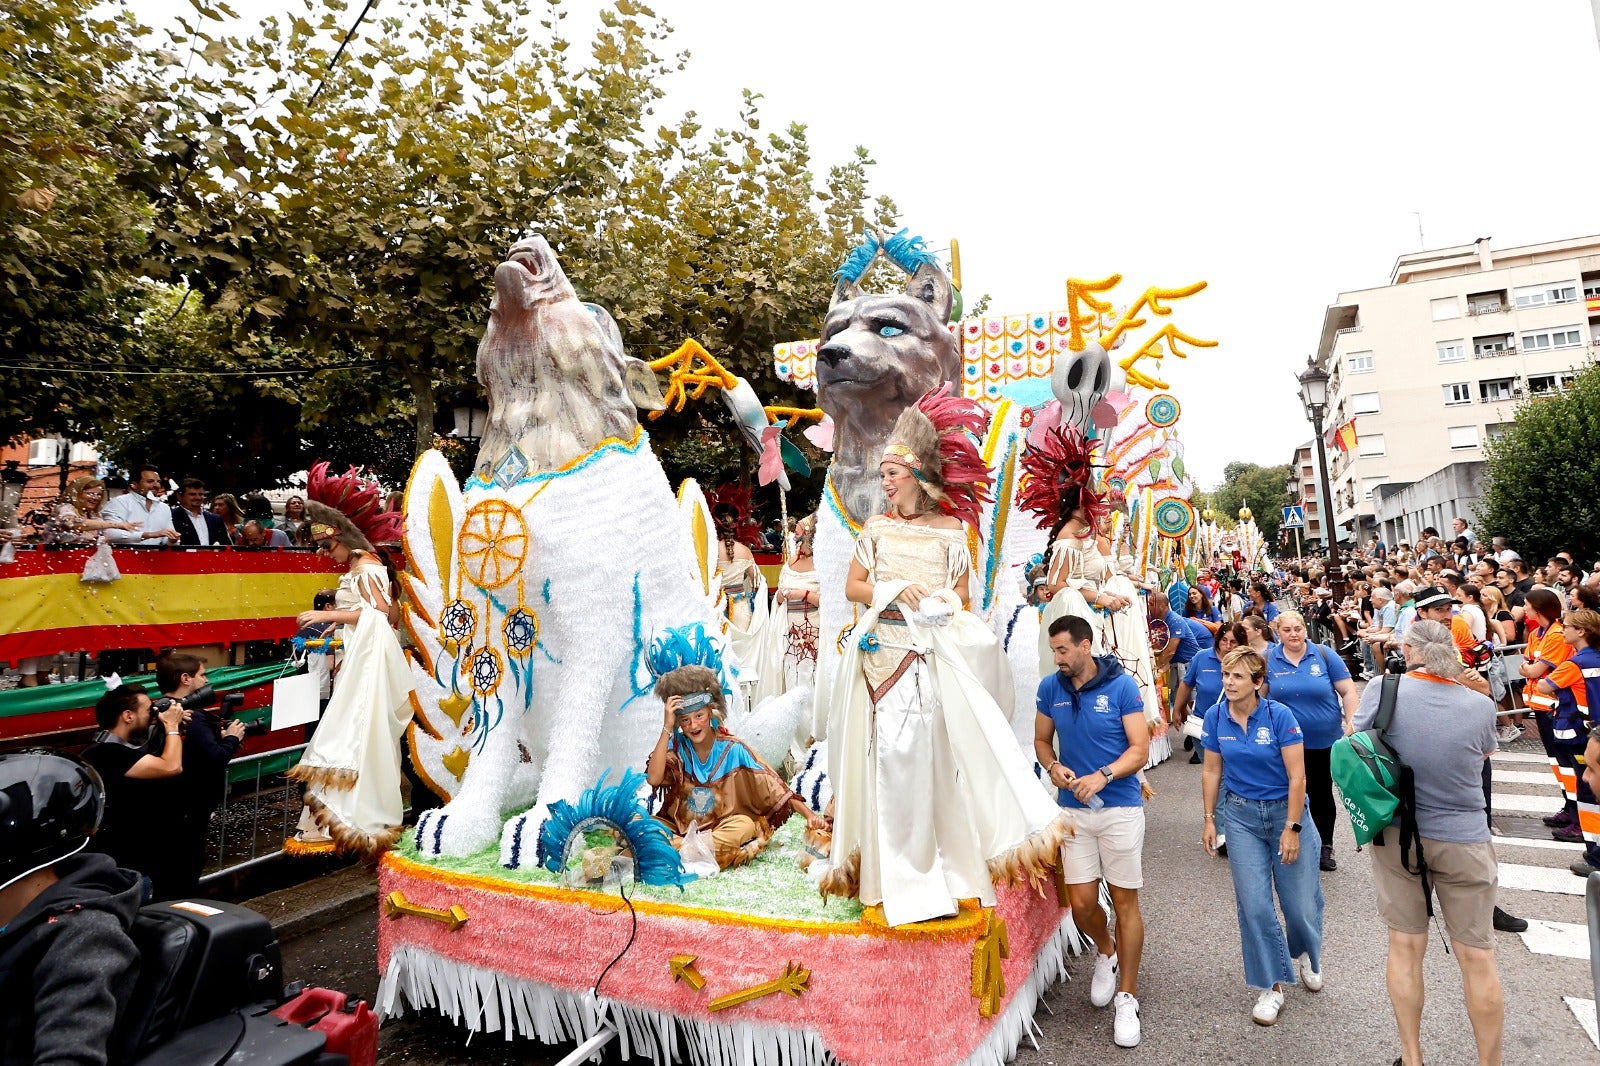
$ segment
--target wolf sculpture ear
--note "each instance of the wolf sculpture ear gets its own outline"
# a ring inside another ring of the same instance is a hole
[[[864,294],[859,285],[842,277],[837,280],[835,289],[829,305],[829,311],[842,304],[855,300]]]
[[[665,408],[664,398],[655,374],[645,362],[633,357],[623,357],[623,372],[624,382],[629,398],[638,409],[649,411],[659,411]]]
[[[940,323],[948,322],[952,306],[952,287],[944,271],[929,263],[923,263],[909,279],[906,289],[908,295],[929,305]]]

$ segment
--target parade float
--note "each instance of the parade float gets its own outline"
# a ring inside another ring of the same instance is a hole
[[[489,428],[464,488],[436,452],[420,458],[405,492],[405,627],[416,688],[407,739],[416,771],[448,802],[427,813],[380,862],[379,1009],[390,1017],[412,1010],[440,1012],[467,1030],[576,1043],[575,1062],[615,1039],[624,1056],[716,1063],[1004,1063],[1037,1030],[1032,1018],[1043,993],[1064,975],[1064,956],[1083,947],[1049,861],[1014,883],[996,876],[991,907],[967,900],[948,918],[892,926],[881,907],[821,895],[808,867],[829,856],[829,841],[790,818],[751,860],[712,876],[690,877],[646,805],[638,773],[663,721],[655,692],[663,634],[698,633],[719,665],[728,726],[776,766],[786,753],[808,690],[745,705],[716,566],[715,528],[705,492],[692,482],[670,488],[638,415],[717,388],[762,456],[764,484],[782,475],[782,430],[824,416],[834,453],[815,542],[823,598],[821,686],[853,622],[842,588],[859,521],[884,507],[876,471],[889,431],[904,408],[946,381],[990,407],[978,448],[994,479],[993,501],[969,537],[972,609],[998,632],[1024,614],[1020,578],[1044,534],[1015,509],[1021,457],[1036,419],[1067,419],[1081,401],[1105,449],[1117,420],[1109,371],[1092,399],[1050,379],[1114,326],[1109,305],[1025,320],[1040,348],[1019,361],[964,358],[950,279],[917,240],[872,238],[841,274],[821,343],[779,349],[779,374],[805,386],[817,380],[816,359],[853,365],[818,388],[818,411],[766,408],[705,350],[691,345],[652,365],[629,357],[608,313],[581,301],[542,237],[519,242],[499,269],[477,371],[492,401]],[[1129,508],[1132,531],[1175,489],[1140,451],[1123,478],[1148,505]],[[1032,678],[1005,678],[1001,663],[993,695],[1031,735]],[[868,263],[882,253],[907,274],[905,293],[867,294],[856,288]],[[813,748],[797,781],[803,802],[819,814],[827,806],[826,757]],[[891,313],[907,328],[863,327]],[[1131,311],[1120,334],[1144,323]]]

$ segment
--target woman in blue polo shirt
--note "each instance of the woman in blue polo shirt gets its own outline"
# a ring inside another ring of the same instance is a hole
[[[1265,657],[1267,680],[1272,698],[1290,709],[1303,730],[1308,804],[1321,841],[1320,866],[1325,872],[1337,869],[1332,843],[1338,805],[1334,797],[1330,765],[1331,747],[1340,737],[1350,732],[1358,702],[1357,690],[1342,659],[1324,645],[1308,643],[1305,618],[1297,611],[1284,611],[1277,620],[1278,643],[1270,648]]]
[[[1215,854],[1219,832],[1226,831],[1247,986],[1260,992],[1251,1016],[1258,1025],[1274,1025],[1284,1004],[1283,985],[1297,982],[1293,959],[1299,963],[1299,979],[1311,993],[1322,990],[1321,951],[1324,902],[1318,869],[1312,860],[1321,842],[1315,824],[1302,824],[1307,793],[1302,729],[1288,706],[1259,694],[1268,669],[1261,656],[1243,647],[1224,658],[1222,682],[1226,699],[1207,710],[1202,744],[1206,752],[1202,780],[1205,848]],[[1284,922],[1279,923],[1276,907],[1282,908]]]
[[[1173,698],[1173,719],[1181,727],[1189,713],[1203,718],[1206,711],[1220,699],[1222,693],[1221,662],[1235,647],[1247,647],[1250,641],[1242,626],[1236,623],[1221,625],[1211,639],[1212,647],[1201,652],[1190,661]],[[1185,736],[1184,746],[1186,750],[1195,750],[1190,762],[1197,764],[1202,761],[1200,751],[1195,745],[1193,736]]]

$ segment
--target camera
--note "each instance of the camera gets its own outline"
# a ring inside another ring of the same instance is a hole
[[[1386,654],[1384,662],[1384,672],[1403,676],[1407,671],[1407,664],[1403,654],[1398,650],[1391,650]]]
[[[222,697],[219,713],[223,721],[224,728],[232,723],[235,715],[241,706],[244,698],[242,693],[235,692],[226,694]],[[256,720],[243,723],[245,736],[256,736],[265,735],[269,730],[269,722],[265,717]]]
[[[188,711],[207,710],[220,699],[212,686],[207,685],[185,697],[162,697],[152,702],[152,713],[159,714],[175,704]],[[222,695],[218,712],[224,728],[231,723],[233,717],[242,704],[244,697],[242,693],[235,692]],[[244,724],[246,736],[263,735],[268,731],[268,722],[264,719]]]

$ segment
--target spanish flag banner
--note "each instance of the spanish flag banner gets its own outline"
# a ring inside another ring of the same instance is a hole
[[[1339,427],[1335,432],[1335,445],[1342,451],[1349,452],[1354,451],[1358,442],[1358,438],[1356,426],[1356,419],[1352,419]]]

